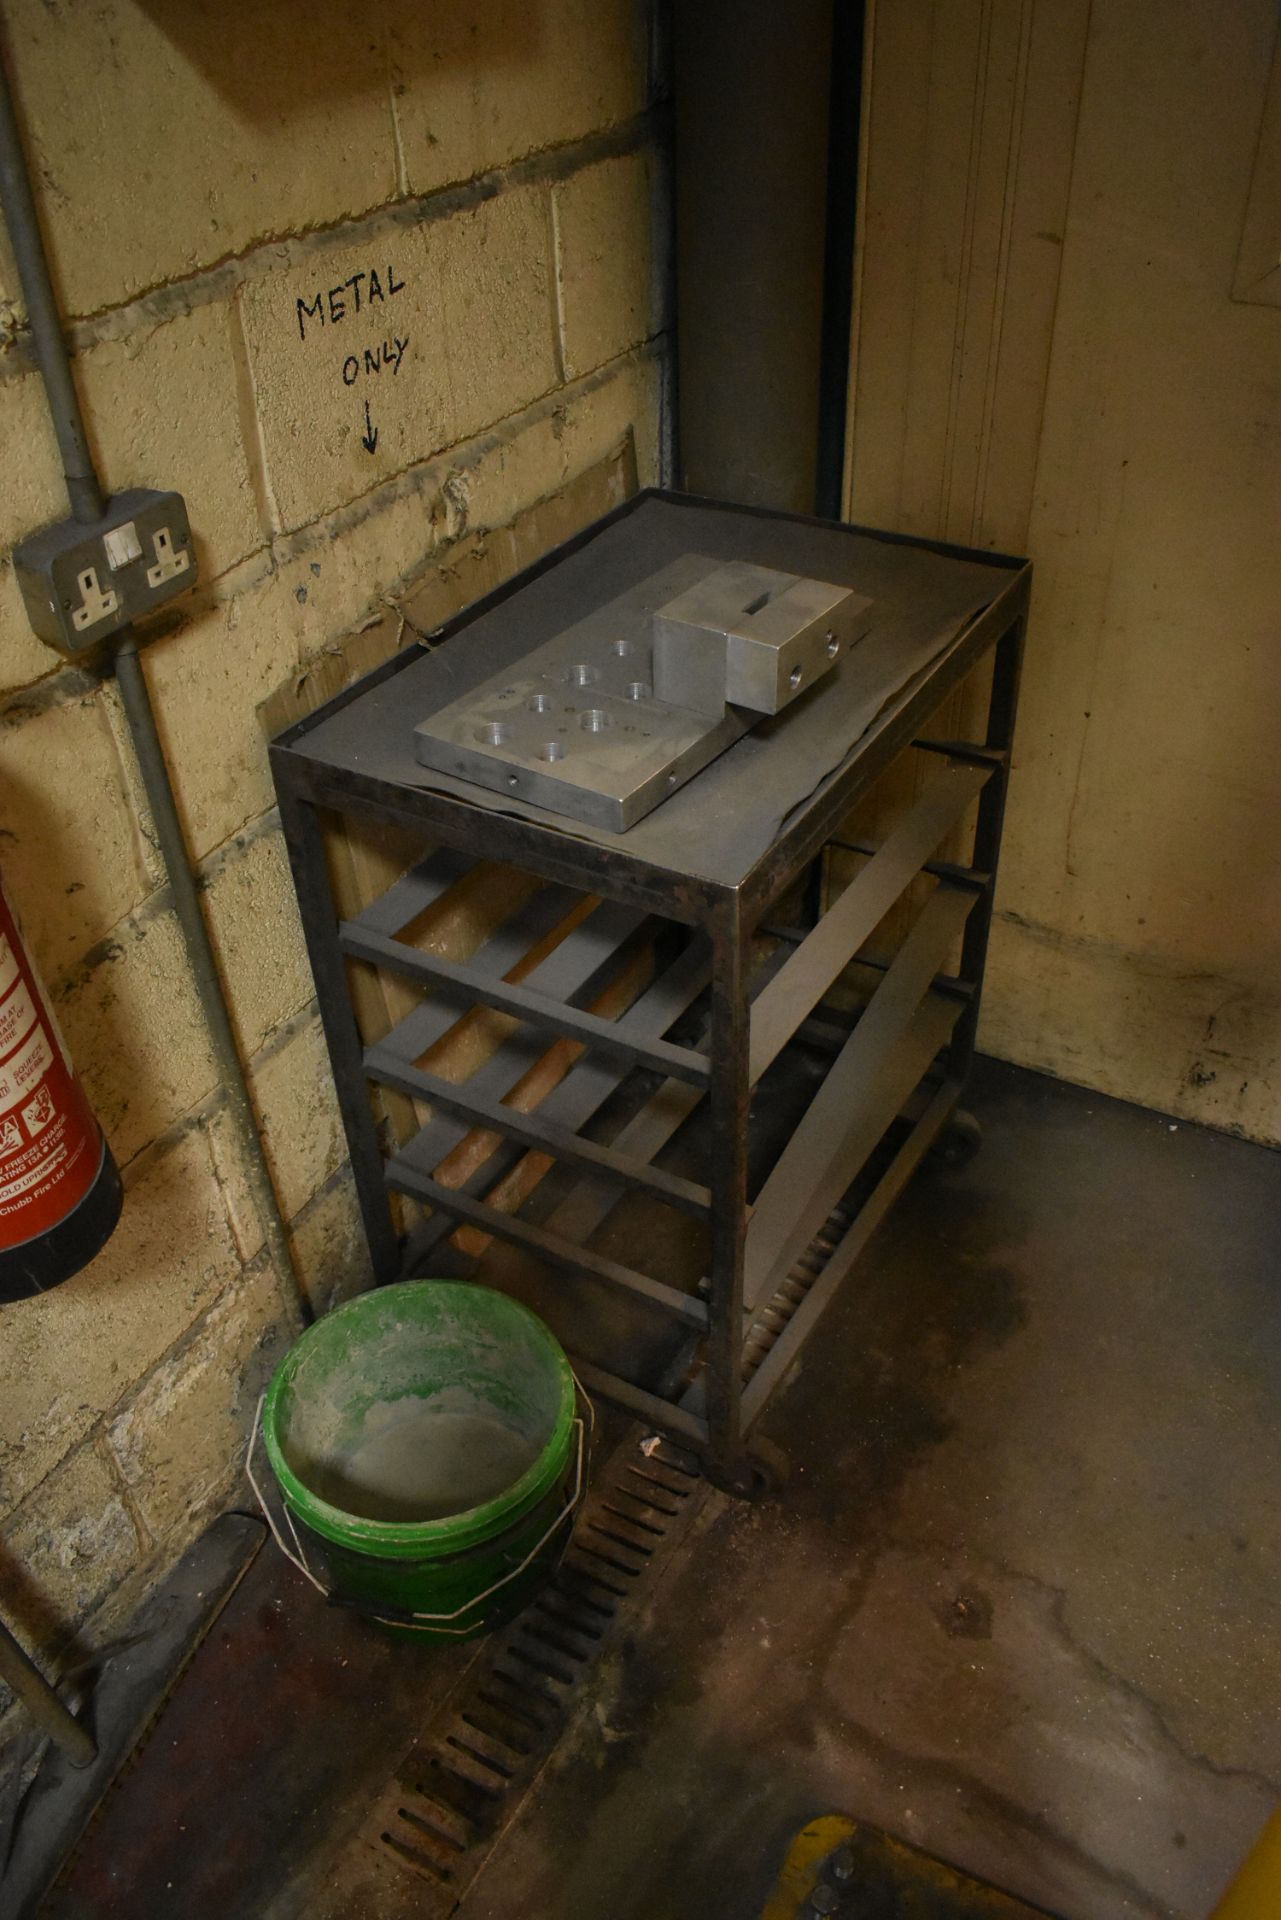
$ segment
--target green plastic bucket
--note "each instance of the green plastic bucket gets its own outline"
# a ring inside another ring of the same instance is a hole
[[[303,1571],[332,1598],[420,1640],[457,1640],[489,1630],[518,1613],[557,1566],[585,1480],[584,1432],[576,1413],[574,1376],[562,1349],[542,1322],[521,1304],[486,1287],[425,1279],[392,1285],[352,1299],[307,1330],[286,1355],[268,1387],[262,1410],[262,1438],[287,1511],[285,1529],[272,1528],[287,1553],[291,1533]]]

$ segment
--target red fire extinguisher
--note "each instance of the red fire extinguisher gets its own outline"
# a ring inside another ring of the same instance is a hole
[[[123,1195],[118,1169],[67,1053],[62,1037],[0,880],[0,1304],[50,1290],[83,1268],[105,1244],[119,1219]]]

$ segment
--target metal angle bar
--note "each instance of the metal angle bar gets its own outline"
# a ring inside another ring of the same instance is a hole
[[[443,847],[436,849],[402,876],[357,915],[357,924],[372,931],[394,934],[436,902],[477,864],[472,858],[454,849]]]
[[[703,1301],[577,1245],[526,1220],[518,1214],[507,1213],[460,1191],[448,1188],[394,1156],[387,1164],[387,1184],[413,1197],[450,1210],[496,1236],[522,1246],[542,1258],[584,1276],[617,1287],[673,1317],[701,1330],[707,1326],[707,1311]]]
[[[401,1241],[394,1224],[383,1177],[383,1157],[361,1061],[361,1041],[346,970],[335,935],[334,903],[317,809],[300,797],[293,778],[284,778],[277,789],[282,824],[294,882],[361,1215],[376,1280],[382,1285],[396,1278],[401,1262]]]
[[[690,1006],[706,986],[710,970],[710,954],[705,940],[697,937],[618,1019],[620,1026],[646,1033],[663,1034]],[[626,1078],[630,1069],[585,1053],[538,1105],[538,1114],[578,1131]],[[431,1172],[470,1130],[443,1116],[402,1148],[402,1153],[424,1172]],[[541,1048],[521,1034],[503,1046],[490,1063],[467,1082],[469,1089],[495,1068],[493,1090],[507,1093],[519,1078],[510,1049],[523,1044],[531,1062],[540,1056]],[[466,1194],[483,1194],[518,1162],[524,1151],[504,1142],[461,1185]],[[443,1208],[438,1219],[427,1223],[415,1239],[415,1259],[425,1257],[455,1229]],[[619,1197],[615,1184],[601,1181],[606,1213]],[[568,1231],[567,1238],[585,1243],[593,1228],[581,1233]],[[562,1231],[557,1216],[545,1224]],[[617,1139],[610,1143],[616,1152],[623,1151]],[[483,1091],[491,1092],[491,1081],[486,1077]]]
[[[961,1002],[928,992],[932,980],[975,904],[975,895],[940,886],[916,920],[894,962],[827,1075],[759,1195],[748,1233],[745,1300],[754,1307],[776,1277],[785,1273],[849,1185],[937,1048],[947,1039],[962,1010]],[[936,1033],[940,1035],[922,1065],[917,1058]]]
[[[620,1030],[662,1037],[684,1015],[706,988],[710,975],[710,948],[702,937],[691,943],[617,1019]],[[625,1079],[629,1068],[585,1054],[540,1105],[540,1110],[560,1123],[578,1128]]]
[[[650,1162],[697,1108],[703,1091],[667,1079],[610,1143],[614,1150]],[[544,1224],[577,1244],[585,1244],[601,1226],[621,1197],[616,1184],[589,1174],[575,1184]],[[711,956],[701,936],[619,1021],[625,1025],[645,1010],[652,996],[671,994],[672,1014],[654,1029],[662,1032],[707,987]],[[455,1228],[444,1207],[437,1218],[415,1231],[413,1251],[415,1269]],[[581,1061],[541,1108],[563,1121],[566,1113],[548,1104],[607,1071],[603,1062]],[[490,1175],[488,1163],[462,1185],[464,1194],[482,1192],[520,1157],[513,1149],[504,1161],[502,1149],[498,1151],[498,1173]],[[424,1132],[403,1149],[426,1171],[426,1150],[436,1142]],[[592,1113],[626,1075],[618,1071],[593,1101]],[[766,981],[783,958],[770,956],[761,971]],[[589,1115],[576,1116],[572,1124],[581,1125]]]
[[[825,1164],[821,1188],[797,1218],[772,1265],[748,1266],[752,1284],[745,1291],[745,1318],[752,1320],[780,1287],[841,1196],[865,1164],[894,1117],[908,1101],[955,1030],[962,1010],[959,1002],[942,998],[931,991],[914,1013],[906,1030],[895,1038],[887,1057],[873,1070],[875,1093],[853,1115],[840,1146],[840,1156]],[[748,1260],[752,1262],[753,1250],[749,1225]],[[820,1157],[821,1149],[815,1145],[811,1157]],[[835,1193],[825,1211],[821,1204]]]
[[[577,938],[585,927],[574,927],[527,977],[528,982],[568,998],[588,985],[603,968],[602,945],[612,954],[646,917],[638,911],[602,902],[583,926],[601,917],[595,938],[588,943]],[[470,964],[493,977],[503,977],[554,931],[584,896],[577,891],[556,883],[547,885],[519,906],[472,955]],[[416,1062],[464,1019],[466,1011],[442,996],[429,994],[384,1036],[379,1043],[408,1063]],[[438,1166],[470,1130],[444,1115],[434,1116],[412,1140],[422,1143],[426,1172]],[[521,1027],[504,1044],[503,1052],[523,1047],[530,1065],[545,1052],[548,1041]]]
[[[616,1023],[569,1006],[527,988],[489,979],[472,967],[428,955],[385,936],[365,933],[352,922],[344,922],[338,931],[342,952],[439,988],[440,992],[489,1005],[634,1064],[640,1063],[701,1088],[710,1082],[710,1064],[706,1057],[690,1049],[620,1032]]]
[[[545,1117],[537,1107],[527,1113],[475,1091],[470,1082],[455,1083],[403,1063],[378,1045],[365,1050],[365,1072],[370,1078],[457,1115],[471,1125],[493,1130],[534,1149],[589,1168],[611,1181],[646,1190],[661,1201],[703,1218],[711,1206],[707,1188],[623,1155]]]
[[[803,942],[795,950],[752,1006],[749,1080],[755,1084],[859,948],[871,934],[949,831],[957,824],[990,777],[989,770],[966,768],[950,772],[931,785]]]
[[[935,990],[968,1001],[972,998],[975,991],[974,983],[957,975],[938,974],[933,983]],[[889,959],[881,959],[859,954],[850,964],[876,973],[885,974],[892,964],[893,956]]]
[[[896,1049],[919,1052],[912,1030],[918,1011],[928,1014],[925,1037],[939,1027],[947,1034],[963,1010],[960,1002],[931,991],[936,970],[963,927],[974,897],[940,889],[922,911],[886,976],[862,1014],[758,1196],[749,1236],[749,1304],[759,1298],[764,1281],[778,1268],[786,1269],[856,1174],[862,1161],[851,1156],[857,1145],[865,1157],[910,1090],[896,1062]],[[816,1184],[814,1174],[816,1165],[824,1170]]]
[[[973,742],[950,740],[940,740],[918,737],[910,743],[918,750],[953,760],[983,765],[993,770],[1003,767],[1008,759],[1008,752],[1002,748],[981,745]]]
[[[843,1023],[837,1019],[825,1018],[820,1015],[810,1015],[797,1029],[796,1037],[833,1053],[838,1053],[848,1039],[852,1028],[852,1023]]]
[[[709,1293],[709,1332],[705,1348],[705,1388],[712,1457],[727,1471],[737,1456],[741,1434],[741,1375],[739,1356],[744,1295],[750,1101],[749,1059],[752,1006],[749,996],[750,925],[736,896],[718,913],[713,924],[714,960],[711,1005],[711,1051],[715,1072],[709,1093],[710,1147],[710,1183],[713,1197]]]
[[[667,1080],[611,1141],[614,1149],[646,1162],[651,1162],[694,1112],[703,1096],[701,1091]],[[560,1203],[548,1223],[576,1240],[585,1241],[600,1227],[619,1198],[616,1189],[589,1175]],[[752,983],[751,992],[762,992],[786,957],[782,951],[768,957]]]
[[[701,1453],[706,1450],[709,1436],[708,1424],[670,1400],[649,1391],[574,1354],[573,1359],[575,1370],[586,1389],[591,1393],[615,1404],[656,1428],[688,1444],[692,1450]]]
[[[995,880],[966,929],[962,958],[962,974],[975,982],[976,992],[965,1018],[958,1026],[949,1058],[949,1070],[962,1079],[968,1074],[974,1051],[995,891],[995,881],[1003,835],[1003,823],[1008,787],[1008,764],[986,790],[979,807],[974,839],[974,861],[991,869]],[[1021,615],[1004,633],[996,646],[985,737],[989,747],[1002,752],[1008,761],[1012,743],[1022,659],[1025,615]]]
[[[482,859],[517,867],[551,881],[565,882],[581,893],[596,892],[691,927],[700,925],[710,904],[724,890],[718,882],[653,864],[642,857],[513,815],[477,808],[474,802],[428,788],[409,788],[395,781],[335,767],[312,756],[302,741],[292,750],[270,749],[278,778],[290,777],[310,804],[381,821],[401,824],[421,837],[455,845]],[[386,678],[376,670],[365,679],[366,690],[376,677]],[[332,701],[328,713],[338,710]]]
[[[647,917],[638,910],[603,902],[559,942],[520,984],[567,1001],[584,991]],[[534,895],[471,956],[468,964],[489,978],[501,980],[555,929],[585,896],[555,884]],[[416,1061],[456,1025],[462,1014],[454,1001],[430,996],[392,1028],[379,1043],[408,1064]],[[546,1042],[526,1033],[525,1038],[530,1064],[546,1050]]]
[[[805,1340],[956,1107],[962,1089],[960,1081],[948,1080],[940,1086],[871,1193],[786,1326],[769,1349],[743,1393],[743,1413],[745,1429],[757,1418]],[[750,1325],[744,1343],[745,1350],[756,1329]]]
[[[984,891],[992,885],[992,874],[979,868],[948,861],[928,860],[922,864],[920,871],[931,876],[948,880],[954,884],[973,887],[977,891]],[[854,841],[842,838],[832,838],[828,846],[869,858],[880,850],[878,843],[871,841]]]
[[[660,1087],[645,1105],[617,1134],[613,1143],[615,1150],[647,1163],[678,1130],[703,1099],[703,1090],[669,1080]],[[618,1199],[617,1189],[590,1175],[574,1187],[552,1214],[548,1224],[576,1239],[586,1239],[599,1229]]]

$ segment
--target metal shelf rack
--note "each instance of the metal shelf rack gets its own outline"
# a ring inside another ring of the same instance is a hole
[[[523,1293],[556,1328],[589,1388],[693,1449],[719,1483],[750,1493],[770,1470],[756,1425],[769,1397],[924,1155],[953,1122],[973,1052],[1002,825],[1031,567],[1016,559],[648,491],[451,621],[428,649],[409,647],[281,736],[272,747],[273,771],[366,1233],[380,1282],[456,1263],[459,1229],[489,1245],[476,1278]],[[813,693],[807,717],[747,738],[628,834],[590,833],[416,766],[411,738],[429,689],[455,696],[580,610],[682,550],[752,560],[857,587],[878,600],[875,647],[846,668],[864,705]],[[383,828],[416,851],[371,900],[340,901],[328,855],[336,820]],[[495,862],[510,871],[503,900],[461,955],[432,931]],[[934,739],[931,720],[977,669],[991,673],[978,740]],[[869,827],[857,807],[898,761],[915,769]],[[377,1021],[356,982],[402,982]],[[467,1022],[488,1021],[484,1043],[450,1053]]]

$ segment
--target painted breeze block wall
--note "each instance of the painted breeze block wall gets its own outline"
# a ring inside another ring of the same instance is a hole
[[[367,1281],[341,1134],[266,763],[266,735],[303,688],[369,665],[367,640],[400,592],[426,581],[443,618],[601,510],[624,486],[658,478],[666,370],[663,113],[652,23],[644,0],[464,0],[444,10],[407,0],[284,0],[200,10],[181,0],[15,0],[5,9],[6,49],[93,444],[106,487],[173,486],[187,496],[201,581],[147,646],[146,668],[301,1280],[266,1260],[166,892],[113,681],[63,664],[29,633],[7,555],[14,542],[67,510],[8,245],[0,241],[0,429],[7,454],[0,522],[0,860],[69,1043],[126,1177],[126,1212],[113,1241],[90,1269],[46,1297],[0,1310],[0,1611],[48,1664],[105,1631],[229,1498],[259,1391],[300,1318],[299,1284],[319,1311]]]

